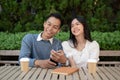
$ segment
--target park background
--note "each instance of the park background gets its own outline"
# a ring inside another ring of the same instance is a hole
[[[72,12],[75,11],[77,15],[80,15],[85,17],[87,21],[89,27],[91,31],[91,35],[93,39],[97,41],[100,45],[100,49],[103,50],[120,50],[120,0],[0,0],[0,50],[19,50],[21,45],[21,41],[25,34],[32,33],[40,33],[43,29],[43,25],[42,25],[46,16],[51,13],[54,12],[58,12],[62,15],[64,20],[64,24],[60,33],[55,36],[62,41],[69,39],[69,28],[68,23],[70,19],[72,16]]]

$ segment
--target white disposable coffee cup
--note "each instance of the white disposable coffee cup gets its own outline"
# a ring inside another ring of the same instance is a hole
[[[89,59],[88,62],[88,72],[94,74],[96,73],[96,68],[97,60],[95,59]]]
[[[20,61],[21,71],[27,72],[29,69],[29,58],[21,58]]]

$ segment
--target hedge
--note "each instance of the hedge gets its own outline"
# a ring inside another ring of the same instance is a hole
[[[120,31],[108,32],[101,32],[93,31],[95,32],[91,32],[91,33],[93,40],[95,40],[99,43],[101,50],[120,50]],[[21,41],[24,36],[25,35],[29,33],[31,33],[35,34],[41,32],[39,31],[31,31],[27,32],[23,32],[13,33],[4,32],[0,32],[0,50],[19,50],[21,46]],[[69,38],[69,32],[62,32],[58,33],[55,37],[61,40],[61,41],[68,40]]]

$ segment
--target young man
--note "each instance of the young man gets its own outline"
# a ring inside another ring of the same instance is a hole
[[[43,25],[44,27],[44,31],[39,34],[28,34],[23,38],[20,52],[19,59],[19,60],[24,57],[28,57],[30,60],[29,66],[34,67],[34,66],[44,68],[51,68],[56,66],[56,63],[52,62],[55,61],[59,63],[64,64],[65,64],[67,60],[67,59],[64,54],[62,50],[62,46],[60,41],[54,38],[55,35],[59,32],[62,25],[62,19],[60,15],[61,14],[55,13],[53,13],[49,15]],[[53,61],[50,60],[50,56],[51,58]]]

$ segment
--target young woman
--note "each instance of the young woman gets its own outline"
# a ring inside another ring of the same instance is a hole
[[[71,66],[74,67],[86,67],[87,65],[88,58],[89,59],[94,59],[98,61],[99,59],[99,45],[96,41],[92,41],[89,29],[88,28],[86,21],[83,17],[78,16],[74,17],[71,21],[70,26],[70,37],[68,41],[64,41],[62,44],[63,48],[63,50],[69,60]]]

